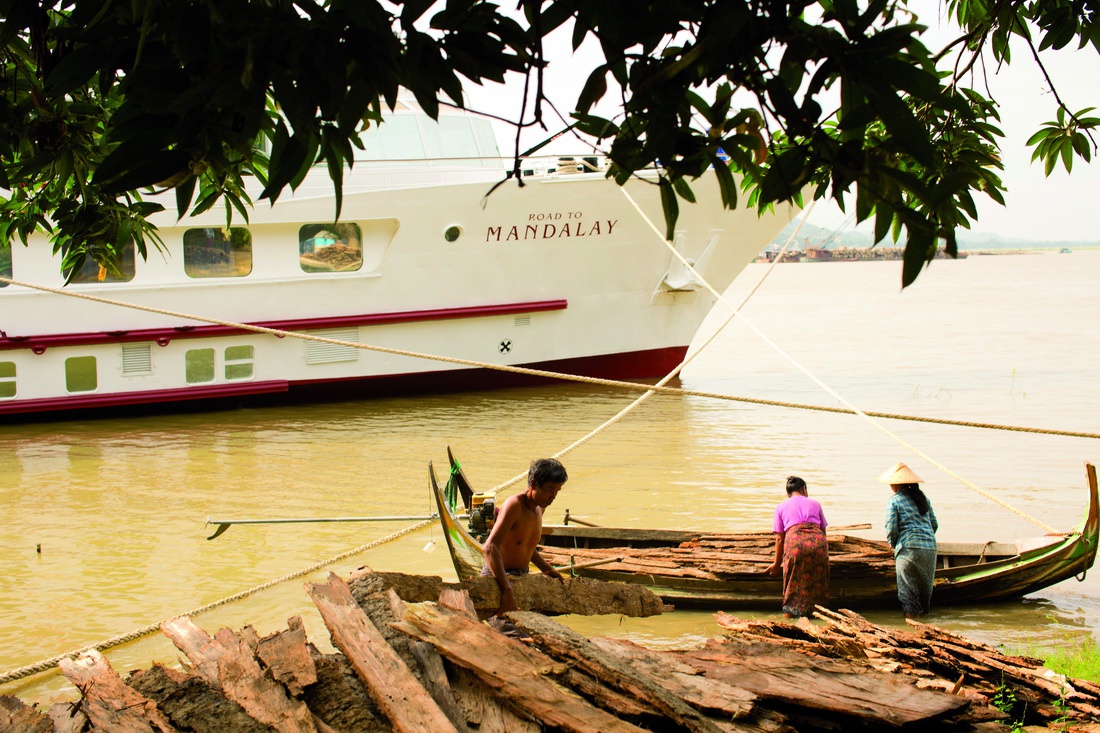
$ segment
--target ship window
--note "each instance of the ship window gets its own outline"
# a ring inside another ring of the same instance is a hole
[[[8,247],[0,248],[0,275],[9,278],[13,278],[12,257],[12,250],[10,244]],[[5,287],[9,284],[5,282],[0,282],[0,287]]]
[[[480,154],[482,158],[481,166],[488,168],[503,168],[504,164],[500,154],[496,138],[490,121],[485,119],[471,118],[471,123]]]
[[[148,375],[152,373],[151,344],[121,344],[122,358],[122,374],[130,376],[135,375]]]
[[[359,225],[352,223],[344,224],[308,224],[299,229],[300,265],[303,271],[308,273],[323,272],[348,272],[360,270],[363,263],[362,235]]]
[[[135,249],[132,241],[123,248],[117,264],[118,272],[111,272],[88,256],[83,265],[73,277],[72,282],[85,284],[96,283],[128,282],[134,279],[135,271]]]
[[[415,115],[396,115],[386,119],[383,123],[371,126],[360,136],[370,161],[424,161],[425,154]]]
[[[231,381],[249,379],[253,376],[253,347],[249,345],[227,347],[225,351],[225,379]]]
[[[0,399],[9,398],[16,396],[16,366],[14,362],[0,362]]]
[[[217,228],[198,228],[186,230],[183,237],[184,255],[184,268],[187,275],[193,278],[234,277],[244,277],[252,271],[252,244],[250,231],[239,227],[234,227],[228,230]]]
[[[185,354],[185,365],[186,383],[191,384],[198,384],[214,382],[214,349],[210,348],[188,350]]]
[[[466,159],[461,164],[468,168],[479,156],[478,147],[468,118],[463,116],[441,115],[436,123],[426,122],[424,129],[424,141],[429,158]]]
[[[68,392],[74,393],[95,391],[98,387],[96,361],[95,356],[84,356],[80,357],[69,357],[65,362],[66,387]]]

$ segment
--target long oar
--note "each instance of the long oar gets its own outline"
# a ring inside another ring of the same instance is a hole
[[[439,518],[439,514],[430,514],[428,515],[412,515],[390,516],[318,518],[287,518],[265,519],[207,519],[204,526],[214,524],[219,525],[214,533],[205,539],[211,540],[223,534],[232,524],[278,524],[301,523],[348,522],[377,522],[426,520]],[[458,518],[468,518],[467,515],[459,515]]]

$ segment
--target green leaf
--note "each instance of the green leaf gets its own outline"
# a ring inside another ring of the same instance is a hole
[[[685,178],[679,177],[672,180],[673,188],[680,197],[691,203],[696,203],[696,199],[693,192]]]
[[[934,246],[934,240],[928,232],[908,227],[909,237],[904,250],[903,259],[902,284],[903,288],[910,286],[918,277],[925,264],[931,260],[929,249]]]
[[[666,224],[666,230],[665,237],[667,241],[673,241],[675,234],[675,225],[678,218],[678,213],[679,209],[676,195],[668,179],[662,176],[659,182],[659,186],[661,197],[662,207]]]

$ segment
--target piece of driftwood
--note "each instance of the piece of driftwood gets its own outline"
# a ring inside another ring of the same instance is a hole
[[[256,656],[261,660],[276,680],[284,684],[293,696],[300,696],[304,688],[317,681],[316,669],[306,643],[306,635],[301,616],[295,616],[288,619],[288,629],[258,640],[255,649]]]
[[[130,687],[155,702],[177,728],[198,733],[220,733],[231,730],[241,733],[270,733],[271,728],[250,717],[241,706],[229,699],[205,679],[154,663],[149,669],[136,671],[130,675],[126,682]]]
[[[743,718],[754,710],[757,696],[742,688],[702,676],[691,666],[678,663],[670,656],[625,640],[598,637],[591,640],[593,644],[623,662],[628,662],[634,668],[698,709],[720,714],[731,719]]]
[[[719,727],[697,710],[644,674],[640,674],[629,664],[607,653],[584,637],[542,615],[529,612],[514,612],[506,615],[507,619],[534,638],[541,648],[548,650],[559,659],[563,658],[570,662],[572,669],[585,671],[615,689],[654,709],[689,731],[704,733],[717,733]]]
[[[333,729],[339,731],[355,731],[359,733],[390,733],[394,728],[374,703],[366,688],[342,654],[321,654],[313,649],[313,658],[319,681],[304,690],[303,700],[314,714],[323,720]]]
[[[648,589],[633,584],[610,583],[588,578],[567,578],[562,582],[540,574],[510,579],[517,608],[552,615],[566,614],[589,615],[623,615],[631,617],[647,617],[661,614],[663,608],[662,601]],[[375,576],[407,603],[436,601],[445,589],[467,591],[480,616],[485,617],[494,613],[500,606],[500,589],[493,577],[478,577],[459,583],[444,583],[440,577],[417,576],[393,572],[377,572],[364,569],[352,575],[349,585],[356,600],[363,604],[374,588],[369,576]]]
[[[186,617],[180,617],[162,623],[162,630],[187,657],[199,674],[223,692],[227,698],[236,702],[253,718],[283,733],[314,733],[317,729],[311,712],[301,701],[291,698],[284,687],[264,672],[252,651],[242,638],[228,629],[221,629],[212,638]]]
[[[1009,692],[1017,704],[1007,715],[988,711],[987,716],[1041,725],[1059,721],[1064,724],[1100,719],[1100,686],[1086,680],[1068,679],[1045,668],[1039,659],[1005,653],[935,626],[910,620],[906,629],[894,629],[874,624],[852,611],[833,611],[819,607],[814,615],[824,623],[811,623],[804,619],[797,624],[742,620],[724,613],[715,614],[719,625],[737,638],[775,642],[824,656],[854,659],[875,670],[917,678],[917,686],[944,690],[979,703],[989,703],[1000,689]]]
[[[156,704],[125,684],[117,673],[110,666],[99,651],[89,650],[72,659],[64,659],[58,664],[61,671],[83,694],[82,708],[92,727],[119,733],[147,733],[152,730],[161,733],[170,733],[176,730]]]
[[[591,705],[574,693],[553,682],[544,675],[551,670],[564,671],[566,667],[539,652],[496,632],[488,626],[474,621],[463,615],[447,612],[435,606],[424,604],[410,607],[404,620],[394,625],[409,635],[432,644],[447,658],[472,671],[484,682],[515,706],[525,711],[536,719],[569,731],[586,732],[593,731],[638,733],[641,729]]]
[[[408,668],[354,600],[346,583],[334,574],[330,574],[328,584],[310,583],[309,592],[331,634],[334,645],[347,657],[379,707],[398,731],[434,731],[445,733],[456,731],[455,727],[424,688],[410,672]]]
[[[373,624],[419,680],[457,730],[464,733],[467,729],[463,712],[448,681],[442,659],[431,645],[412,639],[392,628],[391,623],[404,617],[405,606],[392,588],[387,585],[382,577],[376,574],[360,576],[356,601]]]
[[[38,710],[36,706],[27,705],[17,698],[6,695],[0,695],[0,733],[53,733],[54,729],[53,722],[48,714]]]
[[[722,680],[779,704],[827,714],[831,716],[867,721],[879,721],[891,726],[927,724],[960,712],[969,705],[966,699],[931,690],[922,690],[893,676],[838,660],[803,654],[777,644],[710,640],[704,649],[675,652],[675,658],[710,678]]]

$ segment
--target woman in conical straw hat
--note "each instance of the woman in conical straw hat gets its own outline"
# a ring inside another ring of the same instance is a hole
[[[937,557],[936,531],[939,525],[930,502],[918,485],[923,481],[905,463],[897,463],[881,475],[878,480],[889,485],[893,493],[888,502],[886,519],[887,539],[894,551],[899,601],[907,618],[917,618],[929,612]]]

